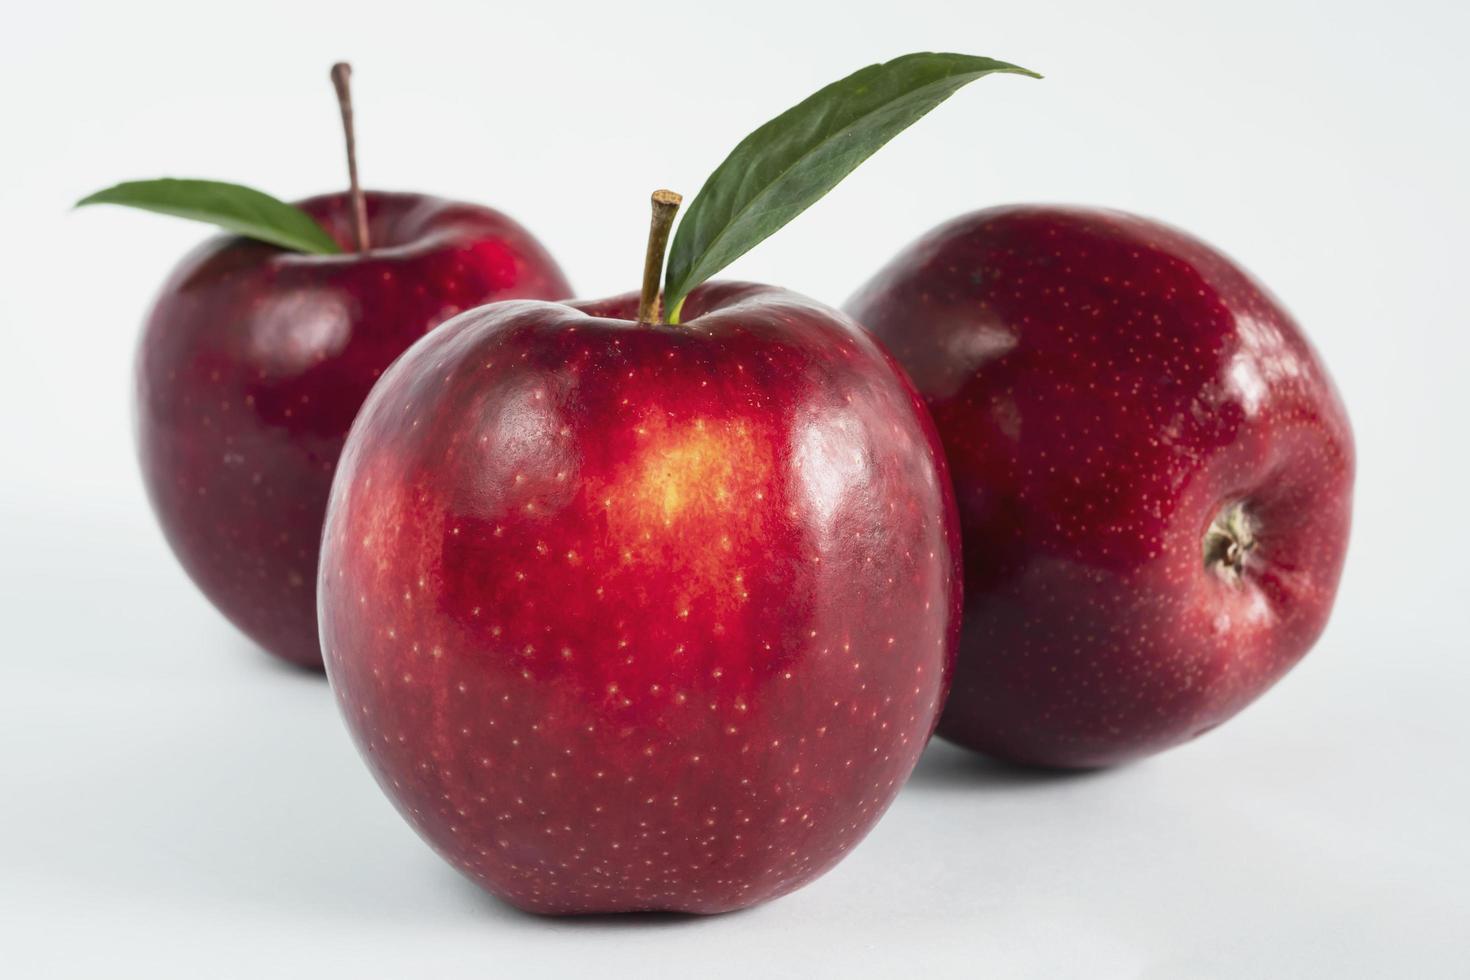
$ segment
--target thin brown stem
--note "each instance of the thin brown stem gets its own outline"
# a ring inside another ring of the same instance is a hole
[[[652,211],[638,315],[639,323],[662,324],[662,300],[660,285],[667,245],[676,213],[682,201],[682,196],[670,190],[656,190],[651,197]]]
[[[370,243],[365,197],[359,181],[356,154],[354,121],[350,87],[351,65],[340,61],[332,66],[330,74],[337,96],[344,132],[350,183],[350,194],[353,217],[354,238],[357,252],[369,251]]]

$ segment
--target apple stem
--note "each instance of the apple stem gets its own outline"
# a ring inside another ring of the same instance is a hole
[[[657,190],[651,195],[652,214],[646,254],[638,315],[639,322],[646,324],[663,324],[660,283],[667,245],[675,216],[682,201],[682,195],[669,190]]]
[[[331,67],[330,75],[336,92],[344,131],[350,184],[350,195],[353,214],[353,227],[356,250],[360,252],[369,251],[370,244],[365,197],[359,182],[356,154],[354,121],[350,87],[351,67],[348,62],[338,62]]]

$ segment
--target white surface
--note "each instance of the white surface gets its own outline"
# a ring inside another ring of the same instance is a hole
[[[223,14],[200,4],[30,4],[0,34],[0,271],[5,376],[0,394],[0,970],[6,977],[537,976],[1084,976],[1090,978],[1464,976],[1470,957],[1470,791],[1464,501],[1470,320],[1464,288],[1470,208],[1463,45],[1470,19],[1464,3],[936,3],[810,5],[752,0],[726,5],[416,3],[373,14],[372,5],[259,2]],[[1355,537],[1335,620],[1317,650],[1263,701],[1203,741],[1124,770],[1074,778],[1018,776],[936,744],[889,815],[848,861],[808,889],[758,910],[717,919],[542,921],[511,912],[458,878],[400,822],[354,755],[323,682],[276,666],[230,630],[186,582],[156,532],[137,483],[127,419],[131,351],[141,314],[168,268],[202,232],[186,223],[116,210],[67,214],[75,197],[119,179],[170,174],[238,179],[289,197],[339,186],[342,178],[327,63],[354,59],[364,178],[373,186],[428,189],[504,207],[542,236],[586,295],[635,287],[649,190],[665,184],[691,193],[741,134],[817,86],[869,61],[929,47],[1014,59],[1049,77],[980,81],[896,141],[827,199],[731,270],[838,302],[905,241],[952,213],[1006,200],[1053,199],[1123,206],[1182,224],[1241,258],[1296,310],[1336,374],[1355,422],[1361,462]]]

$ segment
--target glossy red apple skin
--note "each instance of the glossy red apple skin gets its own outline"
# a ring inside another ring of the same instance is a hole
[[[446,859],[491,892],[528,911],[569,914],[651,910],[720,913],[781,895],[822,874],[866,834],[904,783],[933,729],[947,686],[959,613],[958,531],[937,438],[917,396],[883,350],[841,313],[774,287],[719,282],[694,291],[680,326],[636,324],[633,297],[586,304],[500,303],[461,316],[413,347],[373,391],[350,437],[329,508],[319,591],[328,676],[362,754],[402,814]]]
[[[1293,319],[1267,291],[1222,254],[1171,227],[1116,211],[1017,205],[972,213],[940,227],[906,249],[845,307],[892,349],[924,396],[944,440],[961,516],[967,594],[955,680],[938,732],[952,741],[1006,760],[1052,767],[1096,767],[1135,759],[1191,739],[1230,718],[1274,683],[1309,650],[1327,622],[1343,564],[1349,531],[1354,452],[1347,416],[1325,368]],[[1238,579],[1204,558],[1203,537],[1218,513],[1239,503],[1255,532]]]
[[[393,360],[432,327],[466,309],[501,298],[563,298],[571,291],[553,259],[522,227],[493,210],[416,194],[367,193],[373,250],[353,254],[347,195],[320,196],[300,203],[348,250],[339,256],[308,256],[237,237],[216,237],[187,257],[168,279],[146,323],[137,360],[137,437],[147,491],[171,547],[195,583],[234,624],[269,652],[303,666],[321,669],[314,589],[321,530],[333,472],[352,420],[372,385]]]

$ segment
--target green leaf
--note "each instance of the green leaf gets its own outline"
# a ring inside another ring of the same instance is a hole
[[[290,250],[313,254],[337,254],[341,248],[314,219],[299,209],[262,192],[236,184],[204,180],[163,178],[155,180],[126,182],[88,196],[77,202],[77,207],[95,204],[118,204],[215,224],[229,231]]]
[[[671,246],[664,291],[671,322],[676,322],[680,306],[689,292],[799,215],[884,144],[971,81],[993,72],[1040,76],[1026,69],[988,58],[946,53],[915,53],[864,68],[824,88],[749,134],[711,175],[686,212]]]

